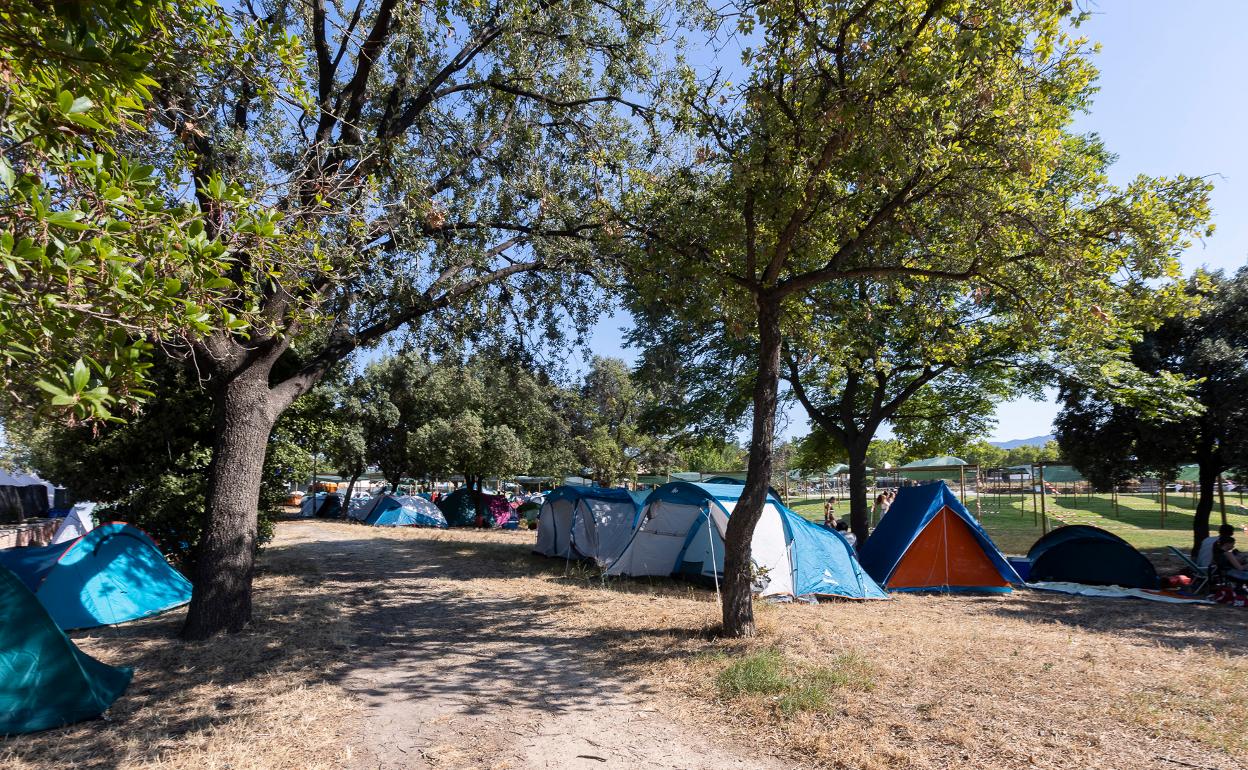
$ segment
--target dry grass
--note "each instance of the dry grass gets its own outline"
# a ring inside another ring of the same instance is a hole
[[[179,611],[160,618],[73,636],[81,649],[109,664],[133,666],[134,682],[109,712],[107,721],[92,721],[0,742],[0,767],[15,770],[39,768],[158,768],[162,770],[256,770],[336,768],[347,762],[358,727],[358,704],[330,679],[344,663],[351,632],[340,619],[334,597],[316,588],[316,580],[289,574],[260,576],[257,580],[254,630],[204,643],[180,643],[174,638],[183,613]]]
[[[529,725],[519,731],[433,731],[424,759],[435,767],[528,766],[502,758],[553,719],[593,719],[597,696],[637,697],[685,730],[745,757],[747,768],[774,756],[791,766],[872,770],[983,767],[1102,768],[1232,768],[1248,751],[1248,612],[1217,606],[1180,606],[1021,592],[1000,597],[899,595],[887,603],[755,604],[760,634],[750,641],[717,638],[718,606],[713,592],[666,580],[604,582],[593,569],[530,555],[533,533],[377,529],[319,522],[284,524],[259,584],[256,631],[198,646],[170,641],[177,619],[148,622],[81,640],[84,649],[110,662],[136,665],[136,682],[116,706],[112,724],[90,723],[0,744],[0,766],[18,768],[307,768],[348,766],[370,746],[366,711],[341,685],[345,671],[365,665],[384,675],[395,649],[367,641],[382,636],[418,651],[431,640],[453,639],[453,654],[410,659],[411,678],[428,697],[447,697],[494,722]],[[461,679],[456,683],[432,679],[433,666],[448,665]],[[741,668],[760,659],[765,670],[742,687]]]

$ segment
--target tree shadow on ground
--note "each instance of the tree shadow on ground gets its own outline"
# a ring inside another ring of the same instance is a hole
[[[293,576],[258,581],[252,625],[246,631],[200,643],[182,643],[176,638],[186,613],[183,607],[154,618],[71,634],[82,650],[112,665],[131,667],[135,673],[130,686],[107,713],[107,717],[0,741],[0,767],[11,761],[20,767],[70,767],[95,770],[150,763],[157,764],[189,740],[217,735],[235,725],[265,719],[290,719],[292,713],[267,713],[273,696],[320,684],[347,664],[347,627],[339,620],[336,596],[314,589],[314,583]]]
[[[569,598],[562,587],[598,587],[600,581],[583,565],[531,555],[527,544],[511,543],[363,538],[291,545],[283,549],[283,557],[316,558],[320,580],[337,587],[333,592],[343,597],[343,613],[356,632],[350,669],[341,671],[341,680],[368,701],[435,698],[460,715],[488,717],[500,709],[519,706],[543,712],[560,713],[589,710],[603,702],[638,690],[623,660],[612,653],[641,637],[687,636],[697,630],[657,628],[626,630],[566,624],[564,611],[583,608],[584,598]],[[697,590],[670,580],[656,585],[614,584],[626,592],[686,596]],[[512,583],[535,577],[547,578],[540,582]]]

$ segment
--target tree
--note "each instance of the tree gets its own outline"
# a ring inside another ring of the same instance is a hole
[[[981,439],[967,446],[959,456],[971,464],[980,466],[984,468],[997,468],[1006,466],[1007,451],[991,444]]]
[[[723,603],[723,632],[735,636],[753,634],[749,543],[765,499],[771,464],[784,339],[802,335],[808,321],[807,303],[820,288],[868,279],[948,282],[963,287],[965,297],[1005,313],[1032,314],[1035,327],[1062,331],[1068,347],[1092,351],[1120,343],[1136,313],[1151,314],[1176,292],[1151,286],[1149,280],[1177,274],[1177,254],[1208,215],[1206,182],[1193,179],[1138,179],[1123,190],[1110,185],[1102,172],[1109,158],[1095,141],[1069,135],[1072,113],[1087,106],[1094,76],[1083,42],[1066,32],[1076,22],[1064,0],[957,3],[923,0],[884,4],[861,1],[736,5],[729,10],[756,44],[744,53],[750,72],[738,88],[698,88],[691,107],[700,143],[693,163],[642,177],[642,202],[628,211],[639,246],[635,279],[641,298],[684,319],[717,324],[753,353],[752,418],[748,481],[727,529]]]
[[[200,569],[183,634],[189,640],[241,629],[250,619],[256,506],[267,438],[281,415],[344,357],[405,327],[436,353],[458,339],[479,345],[504,335],[507,324],[539,331],[539,341],[557,342],[561,320],[583,331],[593,318],[593,278],[603,278],[609,266],[594,257],[606,241],[612,200],[634,156],[637,123],[661,102],[649,84],[659,13],[638,0],[609,4],[588,2],[487,4],[456,1],[432,8],[407,0],[362,0],[351,10],[319,0],[298,3],[276,0],[260,13],[249,3],[234,17],[232,55],[162,82],[152,111],[162,130],[137,143],[151,161],[186,159],[188,173],[172,177],[211,213],[204,232],[212,239],[247,230],[216,206],[221,175],[245,182],[263,204],[249,229],[296,234],[280,255],[242,249],[231,264],[225,310],[253,307],[256,322],[245,335],[222,329],[193,344],[191,358],[213,395],[217,414]],[[273,366],[290,344],[310,338],[320,340],[300,371],[278,378]]]
[[[100,514],[140,526],[157,540],[164,551],[194,575],[196,554],[207,524],[204,505],[213,436],[213,405],[208,395],[183,368],[158,360],[149,374],[155,394],[146,400],[141,411],[125,423],[68,426],[53,421],[34,427],[29,421],[9,424],[11,442],[20,445],[24,463],[39,468],[46,478],[66,487],[79,499],[101,503]],[[276,517],[292,483],[306,479],[312,464],[305,432],[329,415],[313,413],[319,394],[282,416],[271,440],[262,477],[257,544],[261,545],[271,538]]]
[[[1055,422],[1056,435],[1062,451],[1096,486],[1104,490],[1140,473],[1155,473],[1173,478],[1179,464],[1192,462],[1199,466],[1199,495],[1193,519],[1193,552],[1208,535],[1218,478],[1225,471],[1248,463],[1248,356],[1248,268],[1241,268],[1232,278],[1219,273],[1197,275],[1190,285],[1189,296],[1197,312],[1175,316],[1145,335],[1132,351],[1135,364],[1146,372],[1178,374],[1195,383],[1191,394],[1199,405],[1195,414],[1178,410],[1167,415],[1133,404],[1114,400],[1111,395],[1079,383],[1066,383],[1058,396],[1064,405]]]
[[[899,278],[888,282],[859,281],[820,288],[808,303],[809,321],[785,344],[786,381],[814,424],[844,449],[850,481],[850,524],[859,542],[867,541],[869,521],[867,454],[880,427],[889,424],[911,453],[922,457],[947,453],[984,434],[992,426],[995,402],[1012,394],[1021,384],[1028,353],[1055,347],[1057,342],[1037,333],[1032,315],[1003,312],[1001,306],[967,297],[964,288],[950,281]]]
[[[537,381],[519,361],[478,356],[463,366],[445,362],[437,367],[418,392],[423,419],[407,439],[417,474],[463,474],[469,489],[475,492],[479,513],[484,513],[481,489],[487,477],[504,477],[528,471],[544,475],[565,470],[572,460],[571,454],[558,448],[566,443],[567,428],[553,408],[550,388]]]
[[[626,363],[619,359],[594,356],[578,390],[565,406],[578,460],[583,467],[589,469],[594,480],[605,486],[613,486],[621,480],[633,476],[641,463],[654,460],[662,451],[662,440],[645,432],[639,422],[649,403],[648,394],[636,384]]]
[[[172,190],[181,184],[175,160],[166,177],[125,151],[126,140],[147,127],[151,93],[158,80],[218,55],[222,14],[209,0],[60,3],[14,0],[0,14],[0,71],[4,72],[7,94],[0,112],[0,324],[0,381],[9,413],[30,409],[49,411],[68,421],[101,421],[135,409],[150,392],[149,370],[157,347],[178,348],[217,329],[243,330],[252,310],[245,301],[226,309],[226,274],[239,250],[263,254],[281,244],[256,229],[251,198],[216,174],[211,179],[213,194],[197,202],[184,202]],[[207,234],[203,222],[204,204],[236,223],[231,233]]]

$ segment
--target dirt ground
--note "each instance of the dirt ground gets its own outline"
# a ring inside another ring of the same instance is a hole
[[[192,645],[171,640],[182,613],[75,637],[84,650],[108,662],[136,667],[135,680],[108,719],[0,742],[0,768],[338,768],[388,770],[403,768],[865,768],[1039,767],[1044,768],[1242,768],[1248,743],[1248,610],[1048,595],[1030,591],[991,597],[901,596],[887,602],[757,605],[761,637],[744,643],[717,639],[715,593],[666,580],[604,582],[588,569],[531,555],[532,533],[392,530],[323,522],[285,522],[261,562],[254,628],[240,635]],[[728,666],[759,651],[776,652],[796,671],[832,671],[847,660],[862,661],[853,686],[833,687],[814,707],[793,712],[772,696],[727,694],[719,677]]]

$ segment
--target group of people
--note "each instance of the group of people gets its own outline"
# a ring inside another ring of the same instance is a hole
[[[823,526],[841,533],[849,542],[851,546],[856,546],[856,537],[850,530],[849,522],[843,518],[838,519],[836,512],[837,499],[834,495],[825,502]],[[887,512],[897,494],[894,489],[877,494],[872,510],[870,523],[873,527]]]

